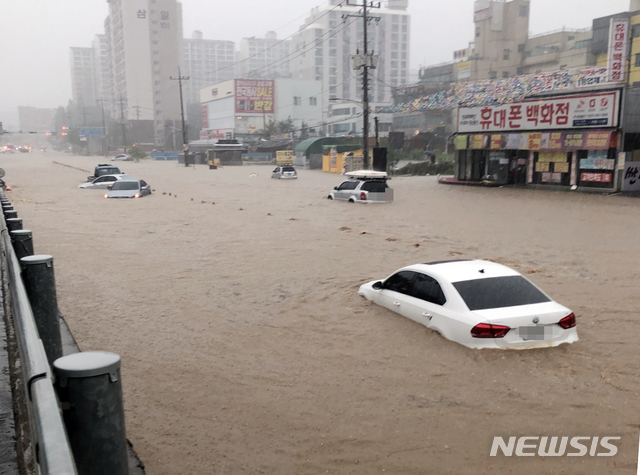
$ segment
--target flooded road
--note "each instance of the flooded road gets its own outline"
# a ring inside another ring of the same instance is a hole
[[[146,180],[155,192],[139,200],[105,200],[102,191],[76,188],[102,159],[49,152],[0,156],[6,182],[14,188],[7,195],[34,236],[35,252],[54,255],[59,305],[82,350],[116,351],[121,357],[128,436],[150,474],[354,474],[635,473],[640,415],[638,363],[640,320],[639,200],[625,197],[502,188],[488,189],[438,185],[435,177],[398,177],[390,182],[396,201],[390,205],[356,205],[324,199],[342,177],[317,171],[299,170],[297,181],[270,180],[272,167],[185,168],[173,162],[116,162],[124,172]],[[385,276],[407,264],[457,258],[487,258],[516,268],[577,315],[579,343],[534,351],[472,350],[446,340],[422,326],[358,297],[359,284]],[[621,436],[615,457],[488,457],[494,436]]]

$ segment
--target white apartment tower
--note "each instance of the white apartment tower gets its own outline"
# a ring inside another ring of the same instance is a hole
[[[226,81],[235,77],[234,63],[235,59],[235,43],[231,41],[213,40],[203,39],[201,31],[194,31],[191,39],[182,40],[183,56],[183,67],[182,74],[191,77],[185,84],[183,90],[185,103],[200,104],[200,89],[210,85]]]
[[[70,60],[72,87],[72,101],[80,107],[94,106],[96,103],[96,84],[97,80],[96,75],[96,70],[94,58],[94,49],[90,47],[70,47]]]
[[[362,102],[363,98],[362,85],[362,70],[353,70],[351,56],[364,51],[364,23],[362,18],[349,18],[343,19],[343,15],[356,15],[362,12],[358,6],[348,6],[340,0],[330,0],[330,5],[324,9],[315,8],[293,38],[290,67],[292,78],[323,81],[323,107],[326,112],[325,121],[334,122],[331,108],[349,109],[348,101]],[[369,99],[371,109],[392,104],[392,88],[408,84],[410,67],[410,16],[407,11],[409,0],[397,0],[380,9],[374,8],[368,10],[368,15],[380,18],[368,24],[368,52],[378,56],[377,69],[369,69]],[[350,115],[361,114],[361,108],[351,106]],[[350,132],[357,132],[354,121],[350,127]],[[340,98],[345,100],[340,104]]]
[[[95,90],[96,101],[100,107],[99,101],[106,101],[103,106],[107,111],[110,106],[109,104],[111,84],[107,40],[106,35],[102,34],[95,36],[92,43],[94,67]]]
[[[278,40],[275,32],[271,31],[266,34],[264,38],[251,37],[242,39],[239,44],[237,56],[236,76],[244,78],[262,78],[266,79],[283,78],[291,77],[289,56],[291,52],[291,40]]]
[[[178,82],[170,79],[178,76],[178,69],[180,64],[182,39],[182,15],[181,4],[175,0],[107,0],[109,7],[109,15],[105,22],[112,87],[112,116],[120,118],[122,112],[128,121],[135,120],[138,130],[148,127],[153,130],[154,143],[160,146],[164,144],[168,121],[180,120],[180,102]],[[145,138],[150,134],[143,134]]]

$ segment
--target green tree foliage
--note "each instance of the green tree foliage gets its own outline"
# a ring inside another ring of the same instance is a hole
[[[148,156],[146,152],[138,145],[133,145],[129,150],[129,154],[133,160],[137,162],[137,161],[148,158]]]

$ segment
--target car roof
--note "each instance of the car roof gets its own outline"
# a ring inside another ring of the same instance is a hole
[[[520,273],[506,266],[494,262],[483,260],[453,260],[449,261],[439,261],[431,263],[417,264],[409,266],[403,269],[426,273],[437,279],[439,278],[448,282],[456,282],[473,280],[487,278],[520,275]]]
[[[127,174],[107,174],[99,177],[97,178],[102,178],[111,176],[115,177],[119,180],[129,181],[133,180],[137,180],[137,178]]]

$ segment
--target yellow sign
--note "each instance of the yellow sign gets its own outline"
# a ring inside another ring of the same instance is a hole
[[[294,152],[293,150],[282,150],[280,151],[276,151],[276,160],[277,164],[293,164]]]
[[[466,135],[458,135],[454,137],[454,143],[456,150],[466,150],[468,147],[468,136]]]

